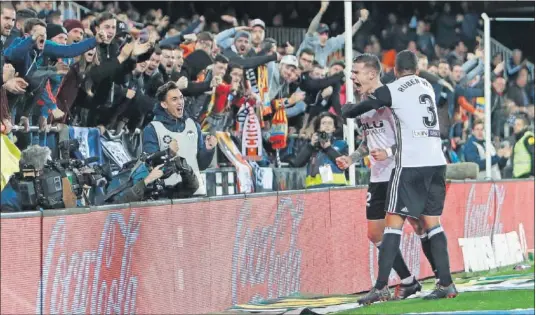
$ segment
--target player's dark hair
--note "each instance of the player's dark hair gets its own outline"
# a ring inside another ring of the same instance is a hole
[[[395,67],[398,73],[402,73],[406,72],[415,73],[417,72],[417,68],[418,62],[416,54],[408,50],[404,50],[399,52],[396,56]]]
[[[321,66],[320,63],[318,61],[314,60],[312,64],[313,68],[317,67],[318,68],[323,68],[322,64]]]
[[[375,55],[367,53],[359,55],[355,58],[353,62],[356,63],[363,63],[367,68],[371,68],[377,71],[378,75],[380,75],[382,70],[381,63],[379,59],[376,55]]]
[[[156,92],[156,98],[157,98],[159,102],[161,102],[165,101],[167,94],[170,90],[174,90],[179,88],[178,87],[175,82],[171,81],[168,82],[158,88]]]

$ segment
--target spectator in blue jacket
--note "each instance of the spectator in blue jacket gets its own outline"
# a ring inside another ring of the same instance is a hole
[[[486,153],[484,133],[484,123],[480,120],[476,120],[473,125],[472,135],[469,138],[464,146],[463,152],[464,152],[465,161],[476,163],[479,167],[480,171],[476,179],[486,179]],[[502,148],[497,151],[492,145],[491,152],[491,165],[492,163],[491,175],[493,180],[501,180],[501,169],[505,167],[511,153],[511,149],[506,148]]]
[[[100,37],[93,38],[71,45],[60,45],[51,41],[47,41],[47,24],[38,19],[28,19],[25,24],[24,29],[25,36],[14,40],[12,44],[5,50],[5,58],[12,63],[19,74],[26,76],[31,72],[37,69],[37,67],[46,63],[45,58],[55,59],[60,58],[73,58],[78,56],[95,47],[97,43],[102,41]],[[56,35],[59,33],[55,33],[51,35]]]
[[[345,39],[344,33],[334,37],[329,38],[329,27],[325,24],[320,24],[323,15],[326,11],[330,1],[322,1],[320,10],[311,22],[307,32],[298,50],[298,56],[303,48],[311,48],[315,53],[315,60],[323,67],[327,66],[328,58],[330,54],[344,47]],[[369,13],[365,8],[360,11],[360,18],[352,27],[352,36],[355,35],[362,25],[367,21]]]
[[[47,122],[50,113],[53,115],[54,119],[62,118],[64,114],[57,106],[56,96],[60,87],[64,76],[67,72],[68,68],[75,63],[74,58],[61,58],[55,59],[48,56],[44,56],[37,61],[38,66],[46,66],[55,64],[58,72],[55,76],[51,76],[45,86],[45,88],[38,103],[41,107],[41,113],[40,124],[43,129]],[[93,49],[97,43],[95,38],[89,38],[77,44],[74,44],[67,46],[68,33],[66,29],[60,25],[54,24],[47,24],[47,37],[50,39],[46,41],[45,48],[52,45],[68,47],[73,53],[77,53],[83,49],[88,49],[82,53],[82,54],[89,50]]]
[[[506,65],[506,71],[508,78],[509,81],[514,79],[522,68],[526,67],[527,60],[522,60],[523,56],[522,51],[518,49],[514,49],[511,57],[507,60]]]
[[[46,36],[46,23],[36,18],[33,18],[26,21],[23,29],[24,37],[16,38],[9,47],[5,48],[4,54],[7,61],[13,64],[16,70],[20,75],[25,76],[29,73],[31,69],[36,67],[35,63],[45,46]]]

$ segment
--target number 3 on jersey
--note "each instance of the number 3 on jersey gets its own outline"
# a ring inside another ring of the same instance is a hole
[[[433,128],[437,126],[438,122],[437,113],[436,115],[435,107],[436,109],[435,103],[431,96],[427,94],[423,94],[419,96],[419,102],[424,105],[426,105],[427,110],[429,114],[428,116],[423,116],[423,123],[425,127],[429,128]]]

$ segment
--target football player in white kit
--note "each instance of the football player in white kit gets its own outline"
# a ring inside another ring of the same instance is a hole
[[[410,51],[406,50],[397,54],[395,65],[395,73],[397,80],[384,86],[379,87],[365,100],[358,104],[351,104],[344,107],[343,115],[347,117],[355,117],[372,110],[377,110],[383,107],[389,107],[392,111],[397,131],[396,138],[395,167],[391,175],[388,191],[388,203],[385,228],[379,255],[379,271],[376,283],[367,295],[359,300],[359,304],[370,304],[377,301],[389,299],[388,278],[399,249],[404,220],[409,217],[417,219],[422,218],[429,239],[432,256],[439,281],[435,290],[424,299],[454,298],[458,295],[451,276],[446,236],[440,222],[440,217],[443,211],[446,192],[445,178],[446,162],[442,149],[434,90],[429,82],[417,76],[417,56]]]
[[[367,233],[369,240],[379,248],[382,240],[385,223],[387,191],[390,177],[395,165],[394,155],[396,151],[396,128],[393,116],[389,108],[379,108],[359,116],[358,124],[364,133],[365,139],[355,152],[348,156],[342,156],[337,159],[338,168],[345,169],[365,156],[370,154],[371,173],[368,187],[366,208],[367,226]],[[355,58],[352,67],[352,79],[354,86],[364,99],[377,88],[383,85],[380,80],[381,66],[379,59],[373,54],[363,54]],[[404,299],[421,290],[421,285],[410,272],[399,249],[392,266],[401,279],[401,283],[395,291],[395,299]],[[423,249],[427,258],[431,261],[429,243],[419,221],[414,219],[409,219],[417,235],[421,237]]]

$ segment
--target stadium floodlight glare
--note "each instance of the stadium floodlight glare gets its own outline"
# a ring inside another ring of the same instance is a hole
[[[484,60],[486,60],[485,65],[484,79],[485,97],[485,139],[486,161],[486,179],[491,181],[491,150],[492,146],[491,135],[491,61],[491,46],[490,23],[491,21],[504,22],[534,22],[534,18],[514,18],[502,17],[490,18],[485,12],[481,16],[484,22]]]

